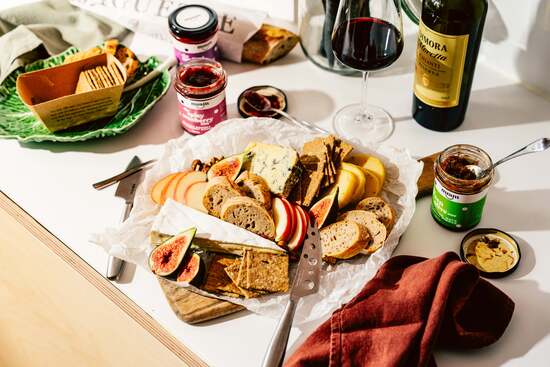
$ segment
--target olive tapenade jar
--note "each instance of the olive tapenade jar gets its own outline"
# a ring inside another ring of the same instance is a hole
[[[436,160],[434,165],[435,177],[432,199],[431,213],[436,222],[450,230],[459,231],[467,230],[480,223],[488,190],[492,182],[494,173],[490,156],[480,148],[471,145],[461,144],[451,146],[445,149]],[[475,165],[487,172],[479,178],[466,166]]]

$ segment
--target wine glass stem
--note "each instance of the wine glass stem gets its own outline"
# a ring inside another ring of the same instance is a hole
[[[361,104],[364,116],[368,117],[367,100],[367,96],[368,78],[369,74],[368,71],[363,71],[362,75],[363,77],[362,83]]]

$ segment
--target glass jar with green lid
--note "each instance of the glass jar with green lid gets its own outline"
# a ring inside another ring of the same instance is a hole
[[[434,165],[435,176],[432,200],[431,213],[436,222],[448,229],[456,231],[468,230],[480,223],[488,191],[491,185],[494,173],[490,156],[484,150],[472,145],[460,144],[448,147],[437,158]],[[475,173],[471,170],[471,166],[478,166],[484,173],[481,177],[477,177]]]

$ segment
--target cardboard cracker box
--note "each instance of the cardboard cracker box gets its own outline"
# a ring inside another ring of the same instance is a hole
[[[22,74],[18,77],[16,84],[17,91],[21,99],[34,114],[52,132],[61,130],[113,115],[117,112],[125,82],[127,78],[126,70],[114,56],[105,53],[96,56],[50,68]],[[114,86],[75,94],[76,88],[81,71],[87,70],[99,66],[112,64],[117,68],[122,76],[123,83]]]

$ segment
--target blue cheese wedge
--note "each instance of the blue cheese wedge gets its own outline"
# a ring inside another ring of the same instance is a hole
[[[272,193],[280,195],[284,197],[288,197],[294,186],[299,180],[301,172],[298,153],[291,148],[277,145],[255,142],[248,145],[246,149],[254,154],[249,162],[248,170],[264,179]]]

